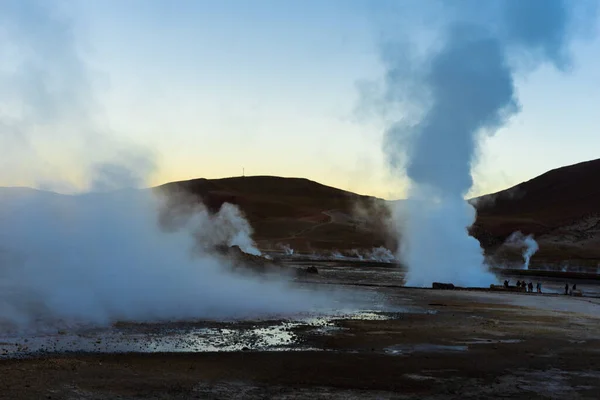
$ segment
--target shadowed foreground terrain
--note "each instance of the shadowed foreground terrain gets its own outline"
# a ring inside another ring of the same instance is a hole
[[[286,330],[292,339],[288,345],[272,348],[249,345],[240,351],[210,352],[177,351],[166,353],[153,352],[150,345],[141,353],[107,353],[101,349],[106,338],[93,339],[98,347],[95,353],[77,353],[77,345],[72,345],[72,353],[44,353],[21,359],[0,360],[0,399],[228,399],[233,398],[256,399],[272,398],[277,399],[445,399],[450,398],[473,399],[511,398],[534,399],[595,399],[600,390],[600,340],[596,334],[600,326],[600,300],[587,297],[578,298],[553,294],[526,294],[374,287],[356,287],[356,294],[370,297],[377,310],[354,317],[349,315],[320,324],[306,322],[289,325]],[[117,336],[143,345],[145,334],[155,343],[164,341],[176,334],[189,335],[205,326],[216,327],[215,322],[199,321],[191,323],[122,327]],[[254,326],[280,325],[282,321],[247,321],[226,324],[227,332]],[[332,279],[344,279],[342,270],[330,271]],[[592,288],[587,283],[578,283],[584,290]],[[21,340],[21,346],[26,347],[34,342]],[[10,347],[5,341],[0,347]]]

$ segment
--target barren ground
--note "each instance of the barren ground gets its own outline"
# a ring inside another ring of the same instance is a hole
[[[544,399],[597,399],[600,394],[600,300],[592,297],[575,297],[553,294],[527,294],[411,289],[381,286],[393,283],[393,270],[387,282],[369,278],[370,270],[357,270],[346,280],[343,270],[323,267],[321,274],[310,279],[331,285],[318,285],[324,290],[334,290],[355,280],[380,286],[354,286],[355,295],[372,303],[363,307],[368,311],[312,322],[304,316],[292,324],[289,320],[249,321],[228,324],[206,321],[156,325],[121,324],[108,330],[76,335],[70,332],[43,338],[2,338],[0,345],[7,355],[0,362],[0,397],[8,399],[264,399],[326,398],[471,399],[501,398]],[[265,328],[277,331],[273,341],[249,339],[248,333]],[[189,333],[197,335],[199,341],[206,339],[213,347],[202,347],[189,340]],[[581,290],[595,293],[593,283],[577,283]],[[47,341],[44,354],[32,352],[43,340]],[[131,353],[114,352],[114,346],[135,351]],[[244,346],[240,351],[231,343]]]

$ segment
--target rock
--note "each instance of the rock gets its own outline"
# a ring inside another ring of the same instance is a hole
[[[455,289],[455,286],[453,284],[449,283],[443,283],[435,282],[432,284],[432,288],[435,289],[447,290],[451,290]]]
[[[241,272],[244,271],[252,271],[257,273],[276,272],[283,272],[285,267],[268,259],[260,256],[244,253],[239,246],[216,245],[214,249],[216,253],[230,260],[232,265],[231,265],[233,269]]]

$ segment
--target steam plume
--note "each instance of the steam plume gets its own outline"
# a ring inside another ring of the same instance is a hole
[[[392,252],[388,249],[382,246],[379,247],[375,248],[374,248],[368,256],[369,261],[370,260],[382,262],[394,262],[395,258]]]
[[[383,93],[379,102],[386,112],[395,107],[402,112],[385,132],[385,147],[391,166],[410,179],[407,205],[400,228],[402,240],[399,257],[409,266],[407,285],[428,285],[437,280],[463,285],[488,285],[496,279],[486,269],[481,245],[466,231],[476,219],[475,209],[463,199],[473,184],[471,169],[476,158],[480,137],[492,135],[520,109],[514,86],[514,75],[543,62],[549,62],[561,70],[569,65],[568,47],[573,9],[563,0],[528,0],[524,1],[463,1],[448,3],[437,3],[443,11],[430,35],[435,37],[428,49],[420,52],[409,44],[389,43],[382,47],[382,58],[386,71]],[[426,31],[429,27],[419,27]]]
[[[94,95],[92,73],[78,51],[72,24],[55,2],[30,0],[5,0],[0,3],[0,178],[3,184],[23,184],[12,179],[25,177],[29,182],[47,187],[75,187],[93,192],[70,196],[25,189],[0,188],[0,332],[79,324],[106,324],[120,319],[152,321],[169,319],[242,317],[313,309],[323,299],[291,288],[284,282],[237,276],[229,272],[226,262],[207,253],[206,249],[217,243],[236,244],[248,252],[259,253],[251,241],[251,227],[234,206],[225,206],[215,216],[198,207],[183,216],[167,232],[159,219],[165,203],[147,190],[129,190],[143,185],[156,166],[152,151],[119,142],[103,122]]]
[[[217,246],[224,245],[228,247],[237,246],[244,252],[253,255],[262,255],[251,238],[253,232],[252,227],[242,214],[238,207],[228,203],[224,203],[216,214],[211,214],[204,205],[196,198],[181,192],[168,192],[161,193],[163,201],[159,211],[159,222],[163,230],[170,232],[176,231],[187,225],[189,220],[195,218],[200,218],[205,222],[192,232],[196,242],[196,250],[202,253],[214,251]]]
[[[323,305],[322,299],[292,288],[282,281],[261,280],[228,272],[223,260],[197,250],[198,231],[213,229],[213,222],[204,213],[196,213],[173,231],[166,233],[161,230],[156,218],[160,203],[149,191],[130,190],[117,192],[66,196],[29,190],[1,189],[0,198],[0,331],[38,329],[48,326],[82,324],[106,324],[119,320],[151,321],[196,318],[229,318],[304,311]]]
[[[517,231],[512,234],[506,241],[505,244],[515,246],[523,247],[523,258],[524,260],[523,269],[527,270],[528,269],[531,257],[537,252],[539,248],[538,244],[533,237],[533,235],[529,235],[525,236],[521,232]]]
[[[295,251],[294,250],[290,245],[286,244],[278,244],[278,248],[279,248],[284,251],[285,255],[288,256],[293,256]]]

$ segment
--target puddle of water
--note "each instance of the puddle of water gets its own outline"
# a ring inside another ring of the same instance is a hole
[[[460,352],[469,350],[467,345],[447,345],[425,344],[417,344],[415,345],[397,345],[388,347],[384,349],[384,352],[391,355],[403,355],[415,353],[421,353],[444,352]]]
[[[454,343],[457,343],[467,345],[490,344],[514,344],[522,342],[522,340],[520,339],[490,339],[476,338],[472,338],[472,339],[464,341],[458,341]]]
[[[178,323],[140,324],[118,324],[110,328],[85,328],[26,336],[20,335],[0,337],[0,358],[22,357],[37,354],[74,352],[116,353],[123,352],[139,352],[143,353],[162,352],[224,352],[248,350],[253,351],[268,351],[321,350],[308,347],[300,343],[295,333],[297,328],[307,327],[317,333],[325,335],[343,329],[334,322],[341,320],[383,321],[398,318],[409,313],[425,314],[430,311],[420,308],[397,308],[382,310],[369,309],[360,311],[352,310],[339,311],[333,314],[307,314],[270,320],[253,320],[216,322],[212,321],[194,321]],[[411,351],[433,351],[418,347]]]
[[[420,381],[435,380],[437,379],[435,378],[430,376],[415,374],[404,374],[403,376],[409,379]]]
[[[391,316],[375,311],[363,311],[348,315],[343,315],[331,317],[328,319],[333,320],[345,319],[354,320],[363,320],[378,321],[387,320],[391,319]]]
[[[113,353],[122,352],[223,352],[249,350],[271,351],[314,350],[299,344],[294,329],[303,326],[313,327],[323,335],[342,328],[335,326],[334,321],[343,319],[366,320],[385,320],[393,318],[393,315],[371,310],[318,316],[299,316],[291,320],[257,321],[249,325],[247,321],[236,323],[229,323],[224,327],[210,327],[210,322],[204,324],[200,322],[185,324],[146,324],[140,325],[128,324],[107,329],[90,329],[71,332],[63,332],[33,336],[16,336],[0,337],[0,358],[27,356],[38,353],[87,352]]]
[[[2,338],[0,348],[0,356],[9,357],[29,355],[37,353],[91,352],[203,352],[253,350],[294,350],[290,347],[295,344],[295,336],[290,329],[300,324],[286,322],[270,326],[246,329],[212,328],[189,329],[177,331],[149,333],[143,334],[119,331],[114,329],[76,334],[57,334],[23,338],[23,337]],[[295,345],[295,350],[301,350],[300,346]]]

